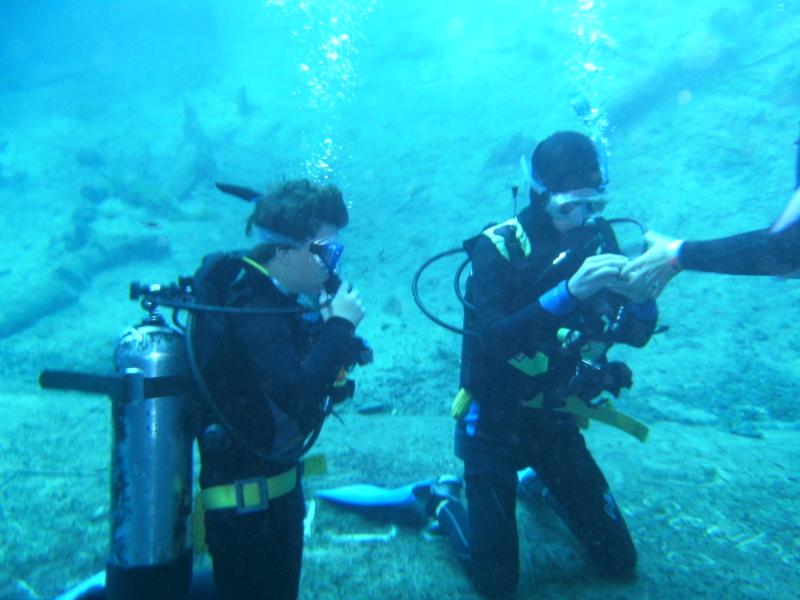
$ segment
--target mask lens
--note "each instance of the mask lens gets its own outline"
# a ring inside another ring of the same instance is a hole
[[[558,211],[563,215],[568,215],[572,213],[576,209],[580,207],[584,203],[576,202],[569,202],[562,204],[558,205]]]
[[[552,195],[550,202],[553,209],[562,215],[568,215],[574,211],[578,207],[583,206],[589,215],[594,215],[602,212],[607,202],[606,198],[600,194],[597,190],[591,189],[584,189],[571,192]]]
[[[314,241],[310,246],[310,251],[319,258],[322,263],[331,274],[335,272],[341,255],[344,249],[344,245],[336,242],[328,241]]]

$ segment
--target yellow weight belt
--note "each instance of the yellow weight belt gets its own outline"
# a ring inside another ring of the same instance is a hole
[[[196,553],[201,554],[206,552],[204,513],[208,510],[236,508],[240,514],[266,509],[270,500],[280,497],[290,492],[296,487],[298,480],[298,467],[293,467],[287,471],[271,477],[260,477],[236,481],[232,484],[215,486],[201,490],[196,496],[194,510],[192,516],[192,530],[194,549]],[[327,467],[325,455],[316,455],[307,458],[301,462],[300,471],[305,475],[317,475],[326,473]]]
[[[297,486],[298,478],[298,467],[293,467],[282,473],[271,477],[257,477],[238,480],[232,484],[214,486],[201,490],[200,497],[203,509],[211,510],[235,508],[241,513],[252,512],[267,509],[269,501],[280,497],[290,492]],[[308,475],[323,474],[327,469],[324,455],[316,455],[305,459],[302,463],[302,473]]]

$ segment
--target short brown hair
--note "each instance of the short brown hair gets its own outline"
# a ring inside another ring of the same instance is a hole
[[[279,183],[257,200],[255,208],[246,225],[246,235],[252,235],[253,228],[261,227],[300,241],[308,239],[316,233],[324,223],[339,228],[345,227],[350,219],[341,191],[334,185],[319,186],[306,179],[296,179]],[[266,243],[256,247],[257,260],[265,261],[272,257],[280,244]]]

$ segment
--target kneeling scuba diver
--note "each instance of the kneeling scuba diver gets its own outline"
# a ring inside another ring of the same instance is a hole
[[[340,375],[302,428],[294,444],[277,452],[220,406],[202,371],[213,357],[207,349],[224,347],[230,319],[236,316],[296,316],[302,325],[317,321],[303,316],[314,315],[329,306],[341,283],[336,271],[343,247],[336,242],[311,244],[310,251],[327,270],[327,301],[291,306],[236,307],[223,304],[222,290],[227,289],[251,259],[240,253],[220,253],[207,256],[194,277],[184,277],[169,285],[131,283],[130,298],[140,301],[148,316],[138,325],[124,331],[115,351],[116,374],[104,375],[48,370],[40,375],[41,387],[76,390],[107,395],[112,399],[113,433],[111,476],[111,547],[101,587],[105,597],[117,599],[146,598],[216,597],[207,576],[205,590],[192,586],[193,535],[192,514],[192,447],[194,438],[206,432],[197,430],[202,421],[217,423],[216,434],[229,439],[254,459],[285,466],[296,476],[292,479],[233,482],[229,488],[212,492],[203,504],[215,503],[223,508],[230,494],[236,508],[246,511],[265,506],[275,487],[279,492],[296,486],[300,478],[294,466],[299,462],[307,475],[324,468],[324,460],[300,461],[314,443],[334,405],[352,396],[355,383],[347,376],[354,366],[371,363],[372,351],[362,338],[352,336],[351,362],[341,365]],[[261,196],[243,187],[219,185],[228,194],[231,188],[248,193],[235,196],[253,201]],[[160,313],[162,306],[172,310],[171,323]],[[96,597],[82,594],[67,598]]]
[[[521,184],[512,189],[515,200],[538,197],[542,221],[546,210],[562,215],[572,214],[577,206],[584,208],[589,215],[578,231],[565,237],[567,245],[559,246],[529,234],[516,215],[505,222],[489,226],[457,248],[440,253],[427,260],[415,273],[412,283],[413,296],[420,310],[437,325],[463,336],[465,348],[462,357],[462,378],[470,369],[474,353],[488,351],[479,347],[471,276],[463,293],[462,276],[473,260],[476,247],[481,240],[491,242],[493,248],[522,279],[533,269],[535,273],[516,298],[508,299],[507,306],[520,306],[546,295],[555,283],[573,271],[588,257],[599,255],[637,255],[645,251],[644,238],[645,228],[637,221],[627,218],[605,219],[598,215],[607,202],[600,189],[590,193],[548,194],[531,175],[526,158],[520,160]],[[521,403],[522,407],[536,411],[557,411],[573,417],[581,427],[587,427],[592,419],[618,428],[644,442],[649,431],[645,425],[615,409],[603,391],[618,399],[622,390],[632,386],[632,372],[623,362],[610,360],[607,353],[615,342],[624,341],[635,346],[643,345],[649,337],[649,331],[638,338],[631,312],[622,295],[602,293],[584,303],[586,308],[565,319],[565,324],[548,343],[538,342],[526,354],[499,359],[525,375],[535,390]],[[424,480],[408,486],[387,489],[361,484],[317,492],[321,498],[364,514],[398,520],[397,507],[406,509],[423,520],[432,517],[431,507],[438,503],[430,498],[456,498],[461,488],[457,478],[445,476],[439,480]],[[425,306],[419,292],[420,282],[426,269],[438,261],[463,252],[468,256],[456,269],[453,284],[456,296],[464,308],[464,326],[458,327],[442,320]],[[469,381],[463,383],[452,404],[452,417],[469,421],[469,413],[474,407]],[[522,487],[531,481],[530,471],[519,471],[518,476]],[[565,285],[552,294],[570,294]],[[550,497],[544,488],[541,495]]]

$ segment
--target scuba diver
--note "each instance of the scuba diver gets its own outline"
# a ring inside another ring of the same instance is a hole
[[[217,183],[218,189],[255,204],[245,231],[260,241],[249,253],[217,253],[205,257],[197,273],[170,285],[132,283],[130,294],[148,313],[141,323],[124,331],[115,349],[115,373],[109,375],[47,369],[39,378],[43,388],[76,390],[110,396],[113,427],[111,467],[110,548],[106,569],[59,596],[65,600],[202,599],[297,598],[300,577],[305,506],[301,477],[325,471],[324,457],[306,457],[334,405],[353,396],[355,383],[348,376],[353,367],[371,362],[372,350],[355,332],[365,313],[358,293],[338,278],[337,267],[343,247],[335,237],[349,220],[341,192],[332,185],[320,186],[301,179],[282,182],[263,195],[243,187]],[[193,553],[204,541],[211,553],[214,582],[206,571],[192,574]],[[201,456],[200,492],[192,515],[192,448],[196,436]],[[161,314],[161,306],[173,309],[171,325]]]
[[[571,406],[601,404],[600,394],[606,390],[615,396],[632,385],[632,373],[624,363],[608,360],[607,352],[615,342],[642,348],[655,330],[658,311],[650,292],[619,276],[628,259],[621,253],[612,229],[598,216],[606,203],[604,177],[592,139],[577,132],[557,132],[538,144],[531,158],[527,185],[517,191],[531,201],[515,218],[488,228],[464,244],[473,265],[467,287],[460,390],[452,409],[456,419],[455,452],[464,462],[467,508],[462,505],[455,494],[444,494],[434,509],[442,531],[447,534],[467,568],[479,592],[492,598],[507,595],[516,588],[519,575],[519,550],[515,509],[519,470],[531,466],[595,566],[606,576],[623,580],[633,576],[637,557],[633,542],[603,474],[587,448]]]
[[[304,467],[301,457],[311,447],[332,404],[352,395],[352,383],[346,377],[349,367],[364,363],[365,342],[353,334],[365,314],[359,294],[345,282],[338,282],[334,272],[342,247],[336,240],[337,232],[348,223],[348,213],[340,191],[335,186],[317,186],[304,179],[287,181],[255,200],[255,208],[245,227],[248,235],[256,234],[260,243],[247,255],[218,254],[206,257],[195,278],[196,292],[203,303],[232,308],[239,312],[198,312],[190,334],[207,401],[200,419],[198,438],[202,464],[200,501],[205,511],[205,535],[212,561],[215,582],[221,598],[295,598],[298,594],[303,546],[304,497],[301,483]],[[328,281],[331,299],[320,306],[318,302]]]
[[[558,132],[538,144],[530,160],[520,159],[524,182],[515,189],[515,199],[530,203],[511,220],[489,227],[460,247],[431,257],[416,273],[412,287],[418,307],[436,323],[463,336],[460,388],[451,408],[456,419],[455,450],[464,463],[464,479],[449,474],[395,488],[356,484],[317,492],[321,499],[375,519],[432,524],[432,529],[448,538],[480,593],[493,598],[513,593],[519,578],[519,545],[515,498],[543,501],[561,518],[584,547],[592,563],[607,577],[623,580],[633,577],[637,558],[635,547],[608,485],[579,432],[592,419],[612,425],[644,442],[649,430],[641,423],[615,409],[603,393],[616,397],[632,384],[632,372],[624,363],[607,359],[608,351],[616,342],[642,348],[656,330],[658,311],[650,289],[620,276],[628,259],[614,226],[635,224],[638,255],[643,227],[631,219],[603,219],[599,215],[606,203],[604,163],[590,137],[574,132]],[[465,309],[463,330],[440,320],[424,307],[418,293],[419,276],[433,261],[466,250],[468,258],[456,272],[454,288]],[[468,264],[472,265],[465,296],[461,294],[460,276]],[[466,508],[460,499],[466,483]]]
[[[647,239],[651,246],[645,254],[629,263],[623,270],[623,275],[643,286],[649,286],[660,291],[672,277],[682,270],[687,270],[735,275],[759,275],[788,276],[800,269],[800,139],[796,142],[795,192],[779,217],[771,227],[752,231],[718,239],[695,241],[676,239],[652,233],[647,234]]]

